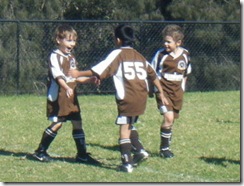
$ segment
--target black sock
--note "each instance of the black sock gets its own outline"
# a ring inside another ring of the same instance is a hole
[[[160,135],[161,135],[161,139],[160,150],[169,150],[170,143],[171,137],[172,134],[171,129],[165,129],[161,128]]]
[[[49,146],[52,142],[56,136],[57,134],[58,133],[53,131],[49,128],[46,128],[46,129],[43,133],[41,141],[37,150],[35,151],[42,152],[46,152],[46,150],[47,150]]]
[[[133,128],[132,128],[130,137],[132,148],[135,152],[139,152],[143,149],[144,149],[142,144],[141,143],[139,139],[139,135],[135,127],[133,125]]]
[[[81,155],[87,154],[86,153],[86,147],[85,134],[83,130],[84,129],[74,129],[72,132],[73,138],[75,142],[77,148],[77,152],[78,156]]]
[[[119,139],[119,143],[121,156],[122,163],[125,164],[127,163],[130,164],[132,163],[131,152],[131,143],[130,139]]]

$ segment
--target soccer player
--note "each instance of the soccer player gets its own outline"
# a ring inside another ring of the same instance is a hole
[[[147,80],[150,79],[158,89],[160,98],[166,105],[168,101],[164,99],[163,91],[156,73],[147,60],[137,51],[132,46],[135,40],[134,29],[128,25],[121,24],[115,28],[115,42],[118,48],[113,50],[105,59],[87,71],[81,71],[71,70],[70,73],[73,77],[84,76],[90,76],[94,75],[98,76],[100,80],[113,76],[113,79],[116,91],[116,100],[118,112],[117,118],[115,122],[119,127],[119,144],[122,164],[119,168],[120,171],[129,172],[129,173],[133,171],[133,165],[137,165],[141,161],[148,158],[149,154],[145,150],[142,144],[139,140],[139,135],[134,125],[138,119],[138,117],[144,113],[146,105],[148,93],[148,85]],[[131,152],[135,155],[132,158]]]
[[[95,163],[94,159],[87,153],[85,135],[84,131],[82,127],[82,120],[80,112],[80,109],[77,97],[76,88],[77,82],[84,83],[92,83],[96,81],[96,77],[82,77],[77,79],[68,76],[68,70],[72,68],[72,69],[76,69],[77,62],[73,54],[71,53],[76,44],[77,37],[77,33],[71,26],[67,25],[61,25],[56,28],[55,35],[54,39],[57,45],[57,49],[53,50],[49,58],[48,65],[49,65],[48,74],[49,81],[48,82],[47,105],[47,117],[51,122],[50,126],[45,129],[42,136],[40,143],[38,147],[33,155],[34,158],[42,162],[46,162],[51,160],[51,158],[47,152],[47,150],[52,142],[55,138],[59,130],[66,121],[71,121],[73,128],[72,133],[77,149],[76,161],[83,163]]]
[[[160,112],[163,116],[163,120],[162,124],[160,128],[161,141],[160,146],[160,156],[166,158],[171,158],[175,155],[170,151],[170,145],[172,134],[172,130],[173,124],[175,119],[179,118],[179,113],[182,108],[183,100],[183,94],[184,94],[187,77],[191,72],[191,65],[190,61],[189,52],[185,48],[181,47],[183,42],[184,36],[181,26],[171,24],[165,27],[162,32],[163,40],[164,47],[158,50],[153,58],[151,63],[157,74],[164,92],[164,94],[169,103],[168,105],[165,105],[160,96],[159,92],[156,87],[155,90],[154,88],[157,105]]]

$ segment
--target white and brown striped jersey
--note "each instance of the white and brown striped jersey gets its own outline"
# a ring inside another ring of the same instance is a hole
[[[190,61],[190,56],[188,50],[185,49],[181,47],[182,51],[181,55],[175,57],[170,53],[169,53],[164,49],[162,49],[158,50],[152,60],[151,64],[155,70],[159,79],[160,79],[161,85],[164,91],[165,96],[170,99],[170,100],[173,104],[174,109],[179,110],[182,108],[183,95],[185,87],[185,84],[184,79],[187,75],[191,73],[192,69]]]
[[[147,97],[148,93],[148,85],[147,80],[148,78],[152,80],[156,79],[156,73],[152,67],[142,55],[134,49],[130,47],[122,47],[119,49],[115,49],[108,55],[106,59],[102,61],[91,69],[94,73],[98,75],[102,79],[107,78],[113,75],[113,79],[116,91],[116,101],[118,108],[118,112],[119,116],[138,116],[144,113],[146,106]]]
[[[75,89],[77,84],[74,78],[68,77],[68,72],[70,68],[75,69],[77,64],[76,63],[75,57],[71,54],[66,55],[61,52],[61,51],[57,49],[52,52],[49,58],[48,65],[49,63],[48,77],[49,81],[48,82],[47,105],[47,117],[51,117],[54,118],[60,116],[66,116],[73,112],[80,112],[80,109]],[[69,87],[73,89],[74,91],[74,95],[70,98],[67,97],[65,89],[58,85],[57,80],[57,78],[63,78]]]

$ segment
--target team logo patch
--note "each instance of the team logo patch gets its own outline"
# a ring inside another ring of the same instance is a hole
[[[187,66],[186,62],[184,60],[180,60],[178,63],[178,67],[176,67],[180,70],[185,70]]]

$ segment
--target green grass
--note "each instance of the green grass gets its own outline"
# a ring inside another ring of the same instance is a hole
[[[227,92],[210,92],[202,93],[198,92],[185,94],[183,110],[180,114],[180,118],[174,123],[173,138],[171,148],[176,156],[171,159],[163,159],[158,156],[159,144],[159,128],[163,118],[159,114],[156,108],[156,104],[153,98],[148,99],[147,109],[144,115],[140,117],[140,122],[136,125],[145,148],[150,152],[150,158],[139,166],[130,174],[115,171],[120,162],[120,154],[118,150],[118,127],[114,123],[117,113],[117,109],[114,100],[114,96],[79,96],[79,99],[82,111],[83,123],[86,134],[88,147],[88,151],[92,153],[93,157],[102,162],[102,166],[96,166],[80,164],[75,164],[73,159],[76,153],[76,149],[71,133],[71,125],[69,122],[64,125],[49,149],[49,154],[58,160],[50,163],[43,163],[32,160],[30,156],[38,146],[43,131],[49,124],[45,116],[46,108],[46,99],[43,95],[42,97],[28,95],[22,96],[4,96],[0,97],[0,116],[1,120],[0,129],[1,133],[0,138],[0,163],[1,167],[0,176],[0,182],[169,182],[240,182],[240,91],[229,91]]]

